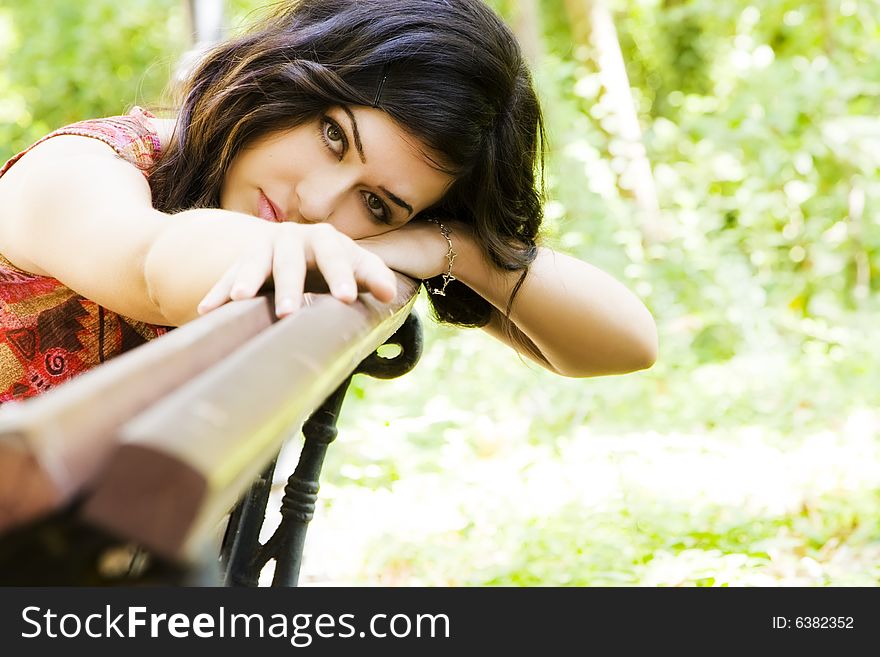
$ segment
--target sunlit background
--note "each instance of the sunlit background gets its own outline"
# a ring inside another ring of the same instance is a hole
[[[492,3],[515,28],[532,62],[549,125],[545,243],[606,268],[642,296],[658,320],[661,358],[648,373],[572,381],[545,373],[484,335],[433,324],[425,307],[426,353],[415,371],[395,382],[357,379],[343,409],[339,438],[330,451],[322,479],[321,504],[306,542],[302,584],[486,585],[877,585],[880,580],[880,377],[875,356],[880,218],[880,2],[876,0],[533,0]],[[163,92],[192,41],[186,2],[179,0],[0,0],[0,161],[54,128],[80,119],[123,113],[136,103],[159,109],[169,101]],[[240,28],[260,1],[220,1],[228,34]],[[287,475],[296,457],[296,441],[282,460]]]

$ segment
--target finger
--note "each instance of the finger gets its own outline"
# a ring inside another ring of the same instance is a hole
[[[318,238],[313,241],[312,249],[316,266],[323,276],[333,296],[347,303],[355,301],[357,297],[357,286],[351,260],[351,247],[336,239],[330,239]]]
[[[383,302],[390,302],[396,297],[397,289],[397,278],[393,271],[388,267],[380,257],[363,249],[361,256],[355,271],[356,280],[360,286],[367,289],[379,300]]]
[[[302,305],[306,271],[306,262],[301,243],[296,242],[282,243],[276,245],[273,258],[273,274],[275,293],[276,316],[280,318],[291,314],[299,309]]]
[[[223,275],[206,294],[199,303],[197,307],[197,312],[201,315],[206,313],[222,305],[229,299],[232,286],[236,278],[238,270],[238,264],[236,263],[226,271]]]
[[[230,299],[239,300],[254,297],[268,277],[272,270],[272,248],[271,243],[266,243],[241,260],[237,274],[230,293]]]

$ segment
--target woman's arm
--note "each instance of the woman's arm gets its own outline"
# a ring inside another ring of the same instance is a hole
[[[487,262],[467,227],[450,221],[456,257],[452,271],[456,277],[492,304],[496,311],[485,330],[551,370],[564,376],[579,377],[625,373],[650,367],[657,357],[657,333],[653,317],[639,299],[617,280],[590,264],[542,247],[513,303],[511,317],[516,329],[510,337],[502,331],[500,318],[521,272],[503,272]],[[383,258],[390,267],[421,278],[434,276],[446,270],[446,242],[434,224],[417,223],[379,237],[359,241]]]
[[[142,173],[100,141],[80,136],[57,136],[33,148],[0,179],[0,252],[22,270],[55,278],[84,297],[125,316],[156,324],[177,326],[229,300],[254,296],[270,275],[274,278],[276,305],[289,298],[290,308],[278,308],[279,316],[294,311],[301,301],[306,269],[318,269],[335,297],[348,301],[356,299],[358,287],[368,290],[384,301],[394,297],[396,285],[393,274],[380,260],[331,227],[271,223],[248,215],[216,209],[197,209],[170,215],[152,209],[150,189]]]
[[[527,339],[537,348],[539,358],[549,369],[565,376],[580,377],[623,373],[648,368],[655,362],[658,350],[656,327],[651,314],[638,298],[617,280],[594,266],[567,255],[539,247],[538,253],[513,303],[510,319],[523,335],[509,340],[500,330],[499,311],[487,327],[488,332],[517,348]],[[520,272],[504,272],[487,263],[473,240],[459,229],[454,242],[457,254],[454,275],[501,311],[505,309],[510,293],[520,276]]]

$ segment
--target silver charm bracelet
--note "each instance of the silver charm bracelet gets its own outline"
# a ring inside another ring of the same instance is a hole
[[[441,233],[446,240],[448,245],[448,249],[446,255],[448,265],[446,273],[442,274],[443,283],[441,288],[432,288],[425,280],[424,284],[429,293],[439,296],[445,296],[446,288],[450,281],[457,280],[452,272],[453,264],[457,254],[453,248],[451,237],[450,229],[437,219],[430,218],[427,220],[438,225]]]

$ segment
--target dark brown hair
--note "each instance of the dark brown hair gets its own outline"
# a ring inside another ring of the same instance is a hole
[[[438,166],[456,179],[442,201],[422,214],[452,218],[469,224],[486,255],[502,270],[523,271],[504,315],[509,314],[511,302],[537,252],[535,243],[542,216],[542,197],[537,182],[542,182],[544,131],[540,107],[524,59],[511,31],[481,0],[304,0],[284,3],[255,30],[217,46],[203,58],[185,84],[174,138],[150,178],[155,207],[169,213],[195,207],[218,207],[224,175],[235,156],[252,141],[273,132],[292,128],[314,119],[330,107],[341,104],[371,106],[384,78],[377,106],[439,158]],[[449,285],[446,297],[431,295],[437,318],[461,325],[483,326],[490,317],[491,305],[457,280]]]

